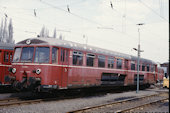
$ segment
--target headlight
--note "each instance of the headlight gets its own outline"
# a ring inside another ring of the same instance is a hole
[[[36,74],[40,74],[41,73],[41,69],[37,69],[36,72]]]
[[[12,73],[16,73],[16,68],[12,68]]]

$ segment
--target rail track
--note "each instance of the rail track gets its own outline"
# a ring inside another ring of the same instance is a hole
[[[124,100],[108,103],[100,105],[89,107],[85,107],[85,108],[72,111],[66,112],[69,113],[81,113],[92,112],[94,113],[97,112],[95,113],[100,112],[119,112],[117,113],[122,112],[128,112],[134,109],[135,109],[148,105],[156,103],[169,99],[169,97],[167,95],[169,95],[168,92],[163,92],[165,93],[162,93],[151,95],[138,97]],[[138,102],[145,99],[146,100],[153,97],[159,97],[163,96],[162,97],[166,95],[168,97],[166,97],[154,100],[149,102],[150,101],[147,101],[144,103],[137,105],[138,104],[131,106],[130,107],[130,103],[134,103],[135,101]],[[126,107],[123,107],[124,104],[126,104],[129,103],[129,107],[127,104]],[[114,105],[114,109],[113,107]]]
[[[118,101],[114,102],[101,105],[98,106],[88,107],[81,109],[73,111],[67,112],[70,113],[85,112],[93,111],[97,109],[101,109],[105,108],[109,106],[111,107],[111,106],[119,104],[123,104],[131,101],[133,102],[134,101],[138,101],[146,98],[150,98],[155,96],[156,97],[163,95],[168,95],[168,92],[162,92],[164,93],[160,92],[162,93],[151,95],[145,96],[134,98]],[[15,106],[19,105],[28,104],[39,103],[43,102],[54,101],[58,100],[58,98],[52,98],[36,99],[26,99],[28,100],[21,98],[23,99],[19,98],[15,97],[17,98],[10,98],[4,99],[0,99],[0,107],[5,107],[15,105]],[[143,104],[140,106],[130,107],[126,109],[115,110],[119,112],[124,112],[128,111],[132,109],[134,109],[138,107],[144,106],[146,105],[144,104],[149,104],[151,103],[147,103]],[[162,100],[157,100],[159,101],[155,101],[155,103],[160,101],[164,101]],[[163,98],[164,100],[168,98]]]
[[[168,98],[163,98],[163,99],[152,101],[154,102],[150,102],[137,106],[136,106],[129,108],[124,109],[116,111],[116,112],[120,113],[118,112],[122,113],[131,112],[136,109],[147,106],[153,104],[161,102],[168,100],[170,99]]]
[[[43,99],[29,100],[25,100],[18,98],[10,98],[6,99],[1,99],[0,102],[0,107],[9,106],[14,105],[27,104],[38,103],[42,101],[43,101]]]
[[[19,99],[20,98],[15,97],[17,98],[12,98],[0,99],[0,103],[7,102],[15,101]]]

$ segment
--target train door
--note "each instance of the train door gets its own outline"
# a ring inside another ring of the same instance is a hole
[[[69,58],[69,53],[67,49],[61,49],[61,54],[60,52],[61,56],[60,54],[61,58],[60,59],[62,65],[61,70],[61,88],[67,88],[68,76],[68,68],[69,60],[68,62]]]

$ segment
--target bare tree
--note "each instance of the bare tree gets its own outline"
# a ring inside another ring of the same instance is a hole
[[[6,24],[8,24],[7,21],[8,15],[7,17],[6,15],[5,20],[4,22],[2,17],[0,29],[0,42],[7,43],[14,43],[13,36],[13,30],[12,19],[10,19],[9,25]],[[8,26],[8,28],[6,27]]]
[[[53,38],[56,38],[57,34],[56,36],[56,27],[54,30]]]
[[[44,37],[45,31],[45,26],[43,26],[40,32],[40,37]]]
[[[6,44],[6,39],[8,38],[7,34],[8,36],[7,31],[7,17],[5,17],[5,19],[3,29],[2,36],[3,34],[2,38],[2,42],[5,42]]]
[[[60,40],[64,40],[64,38],[61,33],[59,37]]]
[[[9,33],[8,37],[9,35],[9,39],[8,43],[13,43],[13,29],[12,20],[11,18],[8,26],[8,35]]]
[[[45,38],[49,37],[49,30],[44,26],[43,26],[40,33],[40,37],[44,37]]]
[[[3,34],[3,19],[1,20],[0,33],[0,42],[2,42],[3,37],[2,32]]]

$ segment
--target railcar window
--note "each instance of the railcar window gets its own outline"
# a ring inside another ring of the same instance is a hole
[[[57,63],[58,61],[58,48],[54,48],[56,47],[52,48],[52,63]]]
[[[147,66],[147,70],[149,73],[149,63]]]
[[[77,65],[81,66],[83,63],[83,53],[81,52],[74,51],[73,54],[73,65]]]
[[[19,62],[21,54],[21,48],[16,48],[15,51],[13,59],[13,62]]]
[[[63,63],[65,59],[64,58],[65,54],[65,50],[61,49],[61,53],[60,57],[61,55],[60,59]]]
[[[98,67],[105,67],[105,56],[100,56],[102,55],[98,56]]]
[[[139,64],[139,70],[140,72],[140,68],[141,64]],[[137,68],[138,70],[138,65]]]
[[[49,49],[50,51],[49,47],[36,47],[35,58],[34,57],[34,62],[39,63],[48,63],[49,61]]]
[[[128,69],[128,60],[125,60],[125,68]]]
[[[108,68],[113,68],[114,66],[114,58],[108,58]]]
[[[69,56],[69,52],[70,51],[66,50],[66,60],[68,63]]]
[[[152,65],[151,68],[151,72],[154,72],[155,68],[154,70],[154,65]]]
[[[12,53],[10,53],[10,63],[12,60]]]
[[[145,71],[145,66],[146,65],[142,64],[142,71]]]
[[[117,59],[117,69],[121,69],[122,67],[122,59]]]
[[[32,62],[34,50],[34,47],[24,47],[22,50],[21,58],[21,62]]]
[[[135,62],[133,61],[131,61],[131,70],[135,70]]]
[[[8,52],[4,52],[4,62],[8,62],[9,60],[9,53]]]
[[[94,66],[94,63],[95,55],[91,54],[87,54],[86,57],[87,57],[86,60],[87,58],[86,62],[87,66]]]

